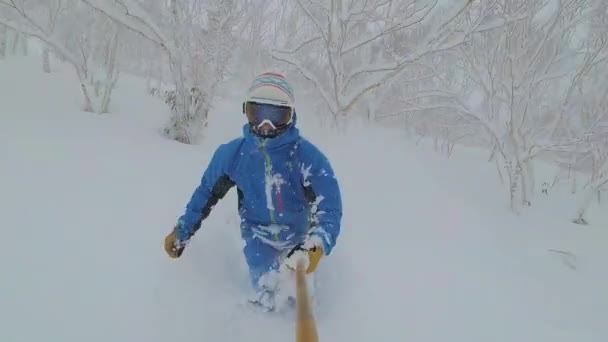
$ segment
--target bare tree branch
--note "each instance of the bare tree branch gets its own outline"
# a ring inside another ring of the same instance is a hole
[[[334,112],[337,110],[333,104],[331,100],[331,96],[325,91],[323,84],[320,83],[316,77],[298,62],[292,59],[286,55],[282,55],[275,51],[271,51],[272,58],[278,61],[284,62],[295,67],[303,76],[314,84],[317,90],[321,93],[322,97],[332,112]]]
[[[427,18],[427,17],[437,5],[438,0],[434,0],[433,5],[426,4],[422,9],[418,10],[409,17],[410,20],[397,24],[383,30],[377,34],[371,37],[363,39],[357,42],[350,45],[342,50],[341,53],[343,55],[347,54],[352,51],[370,43],[388,34],[417,25]]]

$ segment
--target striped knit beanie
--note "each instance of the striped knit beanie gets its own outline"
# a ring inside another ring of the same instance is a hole
[[[257,76],[249,89],[246,101],[251,101],[260,103],[264,103],[288,106],[293,108],[295,104],[295,99],[292,87],[291,86],[283,75],[276,73],[266,72]]]

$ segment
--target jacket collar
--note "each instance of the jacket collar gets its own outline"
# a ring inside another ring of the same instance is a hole
[[[271,138],[262,138],[253,134],[248,123],[244,124],[243,129],[243,135],[246,141],[260,147],[263,143],[267,150],[277,149],[281,147],[286,145],[295,143],[300,137],[299,129],[296,126],[297,120],[297,116],[295,110],[293,114],[293,119],[290,127],[286,131],[279,135],[275,137]]]
[[[263,138],[255,135],[251,130],[249,124],[245,124],[243,127],[243,135],[246,141],[253,144],[258,147],[264,145],[268,151],[269,150],[277,149],[281,147],[286,145],[295,143],[300,137],[299,130],[293,123],[285,132],[275,137],[271,138]]]

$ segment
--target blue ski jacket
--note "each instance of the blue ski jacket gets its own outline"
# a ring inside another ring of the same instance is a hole
[[[179,217],[177,227],[177,238],[182,241],[188,241],[200,227],[202,222],[210,213],[213,207],[235,184],[238,192],[238,208],[241,219],[241,235],[246,241],[256,237],[276,247],[291,245],[300,242],[308,235],[317,235],[323,242],[324,254],[329,255],[334,247],[339,234],[342,211],[341,195],[337,179],[328,159],[317,147],[300,135],[294,114],[294,122],[286,132],[274,138],[264,139],[254,135],[246,123],[243,128],[243,136],[221,145],[216,150],[198,185],[186,206],[185,212]]]

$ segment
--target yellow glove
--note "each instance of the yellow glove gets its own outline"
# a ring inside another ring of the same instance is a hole
[[[307,274],[315,271],[318,264],[324,254],[323,248],[320,246],[316,246],[311,249],[307,250],[309,259],[309,265],[307,269]]]
[[[307,268],[306,272],[307,274],[311,273],[315,271],[324,253],[322,246],[313,246],[309,248],[306,248],[301,245],[298,245],[291,250],[288,254],[285,262],[286,266],[290,268],[295,270],[298,260],[303,257],[307,259]]]
[[[165,237],[164,244],[164,248],[167,253],[171,258],[175,259],[179,258],[182,254],[185,247],[182,244],[176,243],[176,232],[174,229],[170,234]]]

